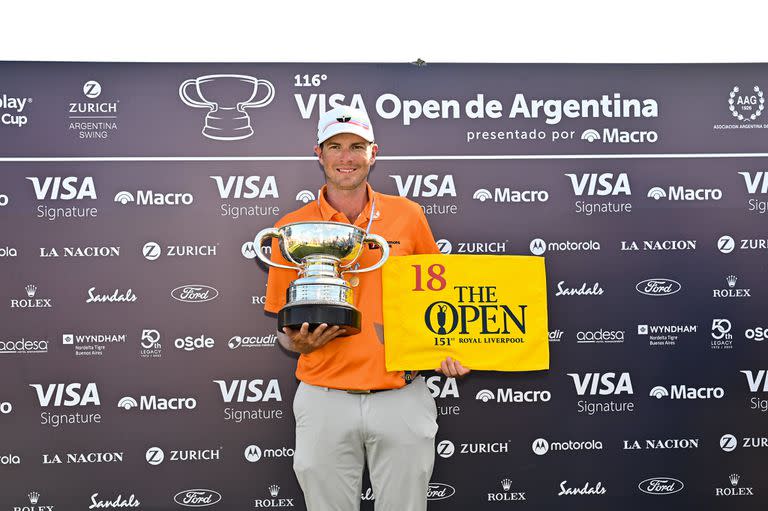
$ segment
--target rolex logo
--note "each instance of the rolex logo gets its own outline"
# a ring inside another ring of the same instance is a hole
[[[34,505],[38,502],[40,496],[39,492],[33,491],[31,491],[28,495],[30,503]]]
[[[737,277],[733,275],[729,275],[726,279],[729,288],[734,288],[738,279]]]
[[[501,484],[504,491],[508,491],[510,490],[512,481],[507,478],[501,480]]]
[[[274,484],[269,486],[269,492],[272,497],[277,497],[280,489],[280,487]]]
[[[25,288],[27,296],[31,298],[35,296],[37,290],[37,286],[33,284],[28,284]]]
[[[730,483],[731,481],[732,486],[736,486],[737,485],[740,478],[739,474],[731,474],[729,477]]]

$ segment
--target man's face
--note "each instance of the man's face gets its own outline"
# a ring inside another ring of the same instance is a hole
[[[330,189],[345,190],[354,190],[364,186],[371,166],[374,162],[378,150],[378,146],[367,141],[358,135],[347,133],[343,133],[334,136],[325,141],[322,148],[316,146],[315,151],[322,166],[323,166],[327,184]]]

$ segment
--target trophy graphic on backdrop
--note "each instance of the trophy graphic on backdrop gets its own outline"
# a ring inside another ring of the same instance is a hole
[[[253,134],[249,116],[245,108],[259,108],[267,105],[273,100],[275,91],[274,86],[269,81],[245,75],[221,75],[208,75],[186,80],[179,86],[179,94],[181,99],[186,105],[196,108],[209,108],[202,134],[209,138],[219,140],[239,140],[247,138]],[[258,101],[253,101],[260,87],[266,89],[266,95]],[[190,96],[188,90],[193,84],[199,100]]]
[[[263,229],[255,237],[254,244],[256,255],[265,263],[271,266],[298,271],[299,278],[293,281],[287,290],[287,304],[278,312],[278,331],[285,326],[296,329],[307,321],[312,329],[323,323],[343,327],[348,335],[359,333],[362,314],[354,305],[352,287],[342,278],[343,274],[369,272],[381,267],[389,256],[389,246],[385,239],[375,234],[369,234],[362,228],[348,224],[335,222],[297,222],[280,227]],[[352,269],[366,242],[381,246],[382,252],[380,260],[371,267]],[[296,266],[284,265],[272,262],[260,249],[263,239],[278,238],[282,256]]]

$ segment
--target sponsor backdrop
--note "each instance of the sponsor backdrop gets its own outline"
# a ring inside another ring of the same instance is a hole
[[[768,66],[758,65],[452,65],[3,63],[0,84],[0,318],[0,511],[54,511],[116,507],[164,511],[199,505],[214,509],[305,508],[292,471],[294,358],[276,345],[275,320],[262,312],[267,271],[254,262],[254,233],[315,197],[324,179],[311,150],[319,113],[343,101],[368,110],[382,151],[370,178],[375,189],[412,198],[423,207],[444,254],[539,254],[547,259],[551,371],[513,374],[477,372],[459,382],[428,373],[427,382],[440,410],[436,464],[429,492],[430,509],[676,509],[693,502],[705,509],[765,507],[768,484],[762,462],[768,452],[766,351],[768,166],[766,160]],[[366,479],[361,494],[363,509],[372,509],[375,498]]]

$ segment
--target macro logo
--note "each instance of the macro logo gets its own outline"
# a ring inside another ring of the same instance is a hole
[[[156,192],[152,190],[137,190],[134,194],[128,191],[120,191],[114,197],[114,202],[124,205],[133,204],[137,206],[175,206],[190,205],[194,202],[194,198],[192,194],[184,192],[184,193],[173,192],[169,193]]]
[[[182,490],[174,495],[174,502],[185,507],[204,507],[213,505],[221,501],[222,497],[221,494],[216,491],[207,489],[191,489],[187,490]]]
[[[126,410],[130,410],[138,407],[139,410],[148,411],[172,411],[191,410],[196,408],[197,404],[196,399],[189,397],[171,397],[167,398],[154,395],[141,395],[138,402],[133,397],[125,396],[118,401],[118,407]]]
[[[177,301],[188,303],[201,303],[213,300],[219,296],[219,292],[215,288],[205,285],[199,285],[192,284],[180,286],[172,290],[171,295]]]
[[[653,278],[637,282],[636,289],[638,293],[649,296],[668,296],[676,293],[681,290],[681,284],[674,280],[663,278]]]
[[[654,477],[641,481],[638,485],[638,489],[644,493],[652,495],[669,495],[679,492],[684,488],[684,484],[680,480],[667,477]]]
[[[591,128],[582,132],[580,139],[592,143],[599,140],[604,143],[623,144],[655,143],[658,139],[658,133],[652,130],[646,131],[630,131],[620,130],[616,128],[604,128],[602,134],[596,130]]]
[[[594,173],[568,173],[563,175],[569,178],[573,192],[577,199],[574,205],[574,211],[578,214],[587,216],[631,213],[632,205],[628,200],[632,193],[628,175],[624,172],[616,173],[610,172]]]
[[[717,201],[722,199],[723,195],[722,190],[717,188],[691,188],[680,186],[669,186],[666,190],[662,187],[654,186],[647,193],[647,197],[651,198],[657,201],[664,199],[668,201],[681,201],[685,202],[702,201]]]
[[[449,174],[442,175],[432,174],[415,174],[403,175],[395,174],[388,176],[395,181],[396,191],[399,196],[416,199],[443,200],[439,202],[419,203],[422,209],[426,215],[457,214],[459,210],[458,202],[447,203],[442,199],[457,199],[457,193],[453,175]]]
[[[649,395],[659,400],[667,397],[671,400],[692,400],[715,399],[722,399],[725,394],[723,387],[694,387],[683,385],[670,385],[669,390],[662,386],[656,386],[651,389]]]
[[[593,240],[583,241],[569,241],[547,242],[540,238],[535,238],[530,242],[529,247],[532,254],[537,256],[542,255],[547,251],[554,252],[592,251],[600,251],[600,243]]]
[[[498,388],[495,394],[491,391],[487,389],[482,389],[476,394],[475,399],[486,403],[490,401],[495,401],[499,403],[514,403],[519,404],[547,402],[551,400],[551,394],[549,391],[533,390],[516,390],[509,388]]]
[[[493,191],[483,188],[476,190],[473,195],[473,199],[481,202],[485,202],[490,200],[494,203],[526,203],[547,202],[549,198],[549,193],[545,190],[518,190],[509,188],[495,187]]]
[[[296,194],[295,200],[306,204],[315,200],[316,199],[315,195],[312,191],[308,190],[301,190]]]
[[[764,196],[768,195],[768,171],[763,171],[753,172],[743,171],[738,173],[743,177],[749,195],[760,195]],[[749,198],[747,201],[747,210],[759,214],[764,214],[768,212],[768,200],[764,200],[756,198]]]

